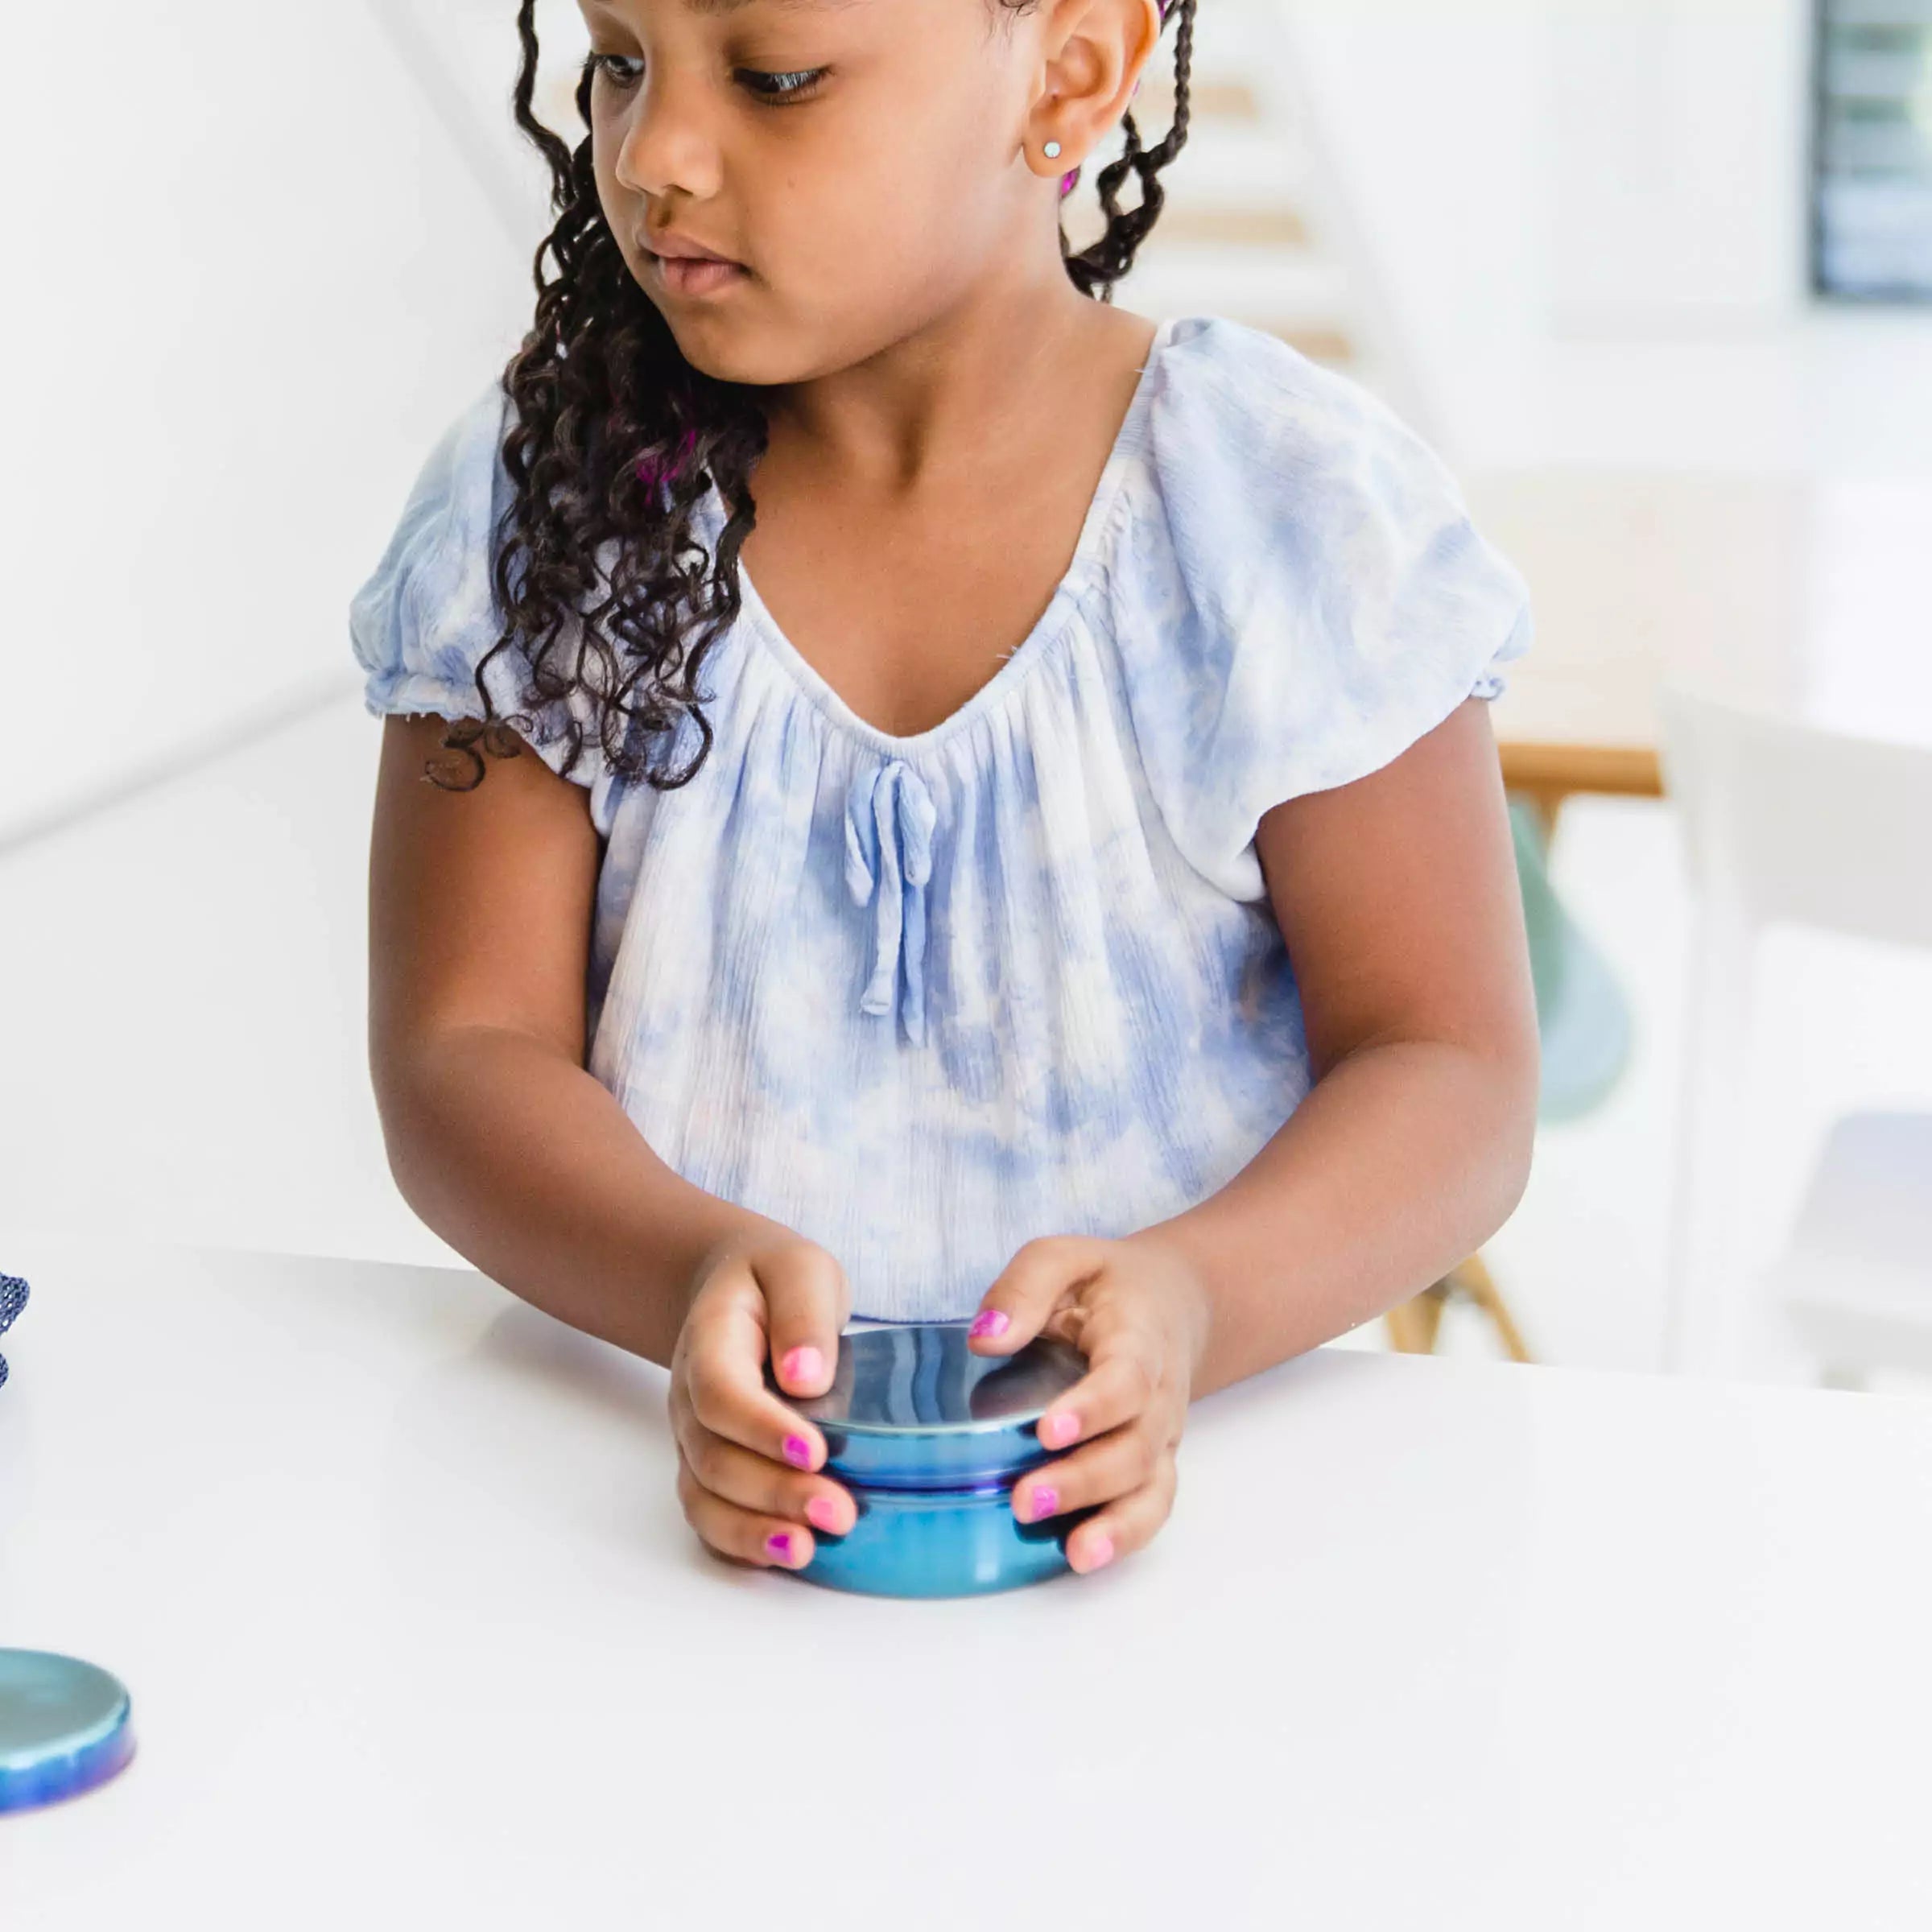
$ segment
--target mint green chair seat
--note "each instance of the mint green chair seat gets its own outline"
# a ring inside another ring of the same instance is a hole
[[[1629,1001],[1605,957],[1563,907],[1549,878],[1546,842],[1534,811],[1521,800],[1511,800],[1510,813],[1527,932],[1542,1059],[1538,1120],[1552,1123],[1578,1119],[1600,1105],[1613,1089],[1629,1062],[1632,1047],[1632,1018]]]

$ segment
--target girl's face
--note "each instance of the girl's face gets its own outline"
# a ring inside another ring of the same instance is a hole
[[[579,0],[591,34],[592,150],[601,208],[633,276],[666,318],[687,361],[718,379],[781,384],[852,365],[973,293],[1067,288],[1058,241],[1059,178],[1118,120],[1159,32],[1156,0],[1046,0],[1023,14],[993,0]],[[733,263],[692,278],[652,251],[665,231]],[[1063,143],[1056,162],[1039,155],[1048,138]]]

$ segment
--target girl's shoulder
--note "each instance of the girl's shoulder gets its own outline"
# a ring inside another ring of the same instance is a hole
[[[1249,543],[1258,529],[1286,539],[1350,532],[1363,520],[1431,538],[1466,518],[1459,484],[1434,448],[1386,402],[1358,378],[1313,359],[1271,332],[1222,316],[1181,316],[1171,324],[1148,418],[1151,469],[1176,531],[1200,559]]]
[[[1261,815],[1275,803],[1352,782],[1387,764],[1468,698],[1500,696],[1503,667],[1530,646],[1530,592],[1517,570],[1472,524],[1458,481],[1429,443],[1360,382],[1314,361],[1274,335],[1227,317],[1199,315],[1171,324],[1151,398],[1133,527],[1108,575],[1109,615],[1141,759],[1170,830],[1186,857],[1236,898],[1263,896],[1252,837]]]
[[[412,709],[454,716],[482,715],[471,673],[481,629],[494,617],[491,575],[493,539],[507,479],[502,468],[502,434],[509,397],[494,377],[456,408],[421,459],[379,558],[349,602],[351,649],[365,673],[365,706],[374,714]]]
[[[349,600],[349,626],[352,651],[364,672],[364,707],[370,714],[432,713],[449,719],[481,719],[485,714],[477,680],[480,671],[497,716],[528,716],[521,655],[512,647],[495,649],[507,629],[495,581],[499,536],[513,487],[504,460],[504,439],[514,419],[514,403],[499,373],[479,386],[448,416],[419,464],[378,560]],[[598,750],[597,720],[589,696],[580,688],[543,704],[525,737],[547,764],[592,792],[592,808],[602,829],[609,803],[609,768]]]

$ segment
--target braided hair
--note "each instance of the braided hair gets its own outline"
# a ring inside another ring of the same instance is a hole
[[[758,387],[712,378],[686,361],[668,325],[632,277],[601,212],[588,134],[574,151],[532,114],[539,55],[533,0],[519,0],[521,66],[513,96],[515,122],[550,165],[555,225],[535,256],[535,320],[501,377],[518,419],[502,441],[502,460],[514,491],[494,534],[490,581],[506,625],[474,671],[485,717],[451,722],[440,749],[463,754],[467,767],[426,764],[423,778],[447,790],[472,791],[485,775],[478,745],[497,756],[518,755],[520,733],[546,745],[564,740],[567,776],[583,757],[585,729],[570,700],[590,695],[602,754],[614,774],[667,791],[689,782],[703,764],[714,737],[696,683],[705,654],[739,614],[738,552],[756,521],[749,477],[767,444]],[[1187,140],[1194,0],[1161,0],[1162,24],[1176,15],[1173,125],[1161,142],[1145,148],[1131,110],[1123,114],[1124,151],[1096,176],[1105,233],[1076,254],[1060,229],[1063,264],[1080,292],[1108,303],[1163,206],[1159,174]],[[513,647],[523,675],[523,709],[499,718],[483,667]],[[712,555],[692,535],[693,510],[714,481],[727,513]],[[688,718],[700,741],[682,769],[664,769],[654,749]],[[588,130],[594,63],[586,62],[575,101]],[[1123,210],[1117,196],[1130,173],[1139,180],[1138,204]],[[1062,201],[1079,179],[1077,167],[1062,178]],[[1037,0],[993,0],[1022,12]]]

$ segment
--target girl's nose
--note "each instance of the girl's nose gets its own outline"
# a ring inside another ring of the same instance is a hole
[[[705,110],[703,82],[695,76],[679,74],[671,64],[660,61],[647,72],[630,105],[613,171],[619,184],[640,196],[660,198],[678,191],[700,200],[716,192],[720,170],[716,143]]]

